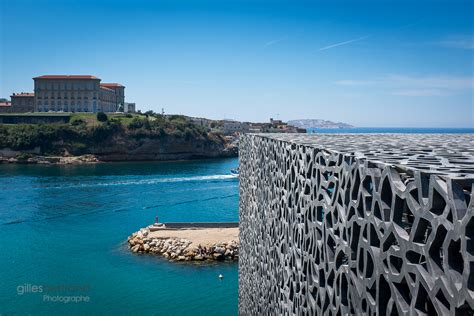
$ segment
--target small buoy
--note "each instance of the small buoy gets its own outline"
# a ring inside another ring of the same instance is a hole
[[[218,278],[221,279],[223,279],[223,275],[221,274],[219,274]]]

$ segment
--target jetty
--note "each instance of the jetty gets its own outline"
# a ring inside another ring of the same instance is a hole
[[[195,261],[216,260],[220,261],[227,260],[238,260],[239,254],[239,226],[238,222],[224,222],[220,223],[210,222],[197,222],[191,223],[175,222],[173,223],[155,223],[139,230],[128,237],[128,241],[129,249],[134,253],[146,253],[160,255],[172,261]]]

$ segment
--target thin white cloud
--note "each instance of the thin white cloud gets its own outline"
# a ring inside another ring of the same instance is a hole
[[[464,76],[448,76],[444,75],[436,76],[413,76],[396,74],[392,74],[378,80],[339,80],[334,82],[334,84],[345,86],[361,87],[364,86],[372,86],[376,87],[381,91],[385,91],[392,95],[418,97],[446,96],[454,94],[460,91],[474,91],[474,77]]]
[[[411,90],[402,90],[396,91],[392,93],[393,95],[404,96],[411,96],[415,97],[420,96],[420,97],[437,96],[446,96],[451,94],[446,91],[438,89],[413,89]]]
[[[282,38],[276,39],[269,41],[264,44],[264,47],[268,47],[283,41],[287,40],[287,36],[283,37]]]
[[[322,51],[333,48],[345,45],[356,42],[361,41],[370,37],[370,35],[367,35],[362,37],[356,38],[342,42],[337,43],[326,46],[319,49],[318,51]]]
[[[417,77],[402,75],[389,75],[388,78],[390,81],[394,82],[399,85],[407,87],[415,88],[436,89],[446,89],[450,90],[463,89],[474,89],[474,81],[473,77],[453,76],[437,76]]]
[[[474,37],[470,36],[452,36],[437,42],[435,43],[443,47],[454,48],[472,50],[474,49]]]

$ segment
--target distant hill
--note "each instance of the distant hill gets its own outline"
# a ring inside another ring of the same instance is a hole
[[[291,125],[296,127],[308,129],[309,128],[322,128],[329,129],[334,128],[332,129],[347,128],[351,128],[355,127],[351,125],[346,123],[338,122],[333,122],[328,120],[318,119],[300,119],[298,120],[292,120],[287,122],[288,125]]]

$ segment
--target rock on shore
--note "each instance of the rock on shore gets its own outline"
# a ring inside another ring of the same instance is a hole
[[[99,162],[96,156],[88,154],[84,155],[78,156],[47,156],[33,155],[24,157],[20,156],[18,157],[0,157],[0,163],[8,163],[31,164],[76,164],[95,163]]]
[[[143,228],[128,237],[128,241],[129,249],[134,253],[148,253],[160,255],[172,261],[193,261],[216,260],[238,260],[239,252],[239,242],[235,240],[225,241],[211,244],[213,245],[203,246],[200,244],[194,245],[192,241],[186,239],[173,237],[158,238],[149,236],[150,232],[150,228]]]

